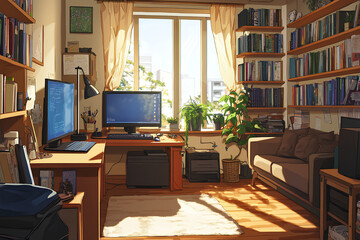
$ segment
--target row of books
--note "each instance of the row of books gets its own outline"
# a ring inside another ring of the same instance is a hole
[[[34,182],[31,171],[29,159],[27,153],[26,146],[21,145],[17,144],[14,146],[10,146],[10,151],[0,152],[0,183],[21,183],[34,184]]]
[[[342,78],[338,77],[334,79],[320,83],[309,84],[303,85],[294,85],[292,88],[293,105],[299,106],[304,105],[352,105],[351,100],[350,94],[354,91],[358,91],[359,87],[359,76],[350,76]]]
[[[281,61],[264,61],[254,60],[256,61],[247,62],[238,65],[238,80],[241,81],[281,81],[282,74],[281,67]]]
[[[282,53],[283,51],[283,35],[281,34],[258,34],[252,33],[254,34],[246,34],[238,38],[238,54],[240,54],[244,52],[259,52],[278,53]]]
[[[8,57],[18,62],[26,65],[32,67],[32,56],[33,52],[32,43],[32,39],[31,35],[26,33],[26,26],[24,23],[20,22],[15,18],[8,17],[2,13],[0,13],[0,55]]]
[[[265,115],[261,115],[254,119],[255,120],[259,122],[261,126],[263,126],[266,130],[266,132],[270,133],[283,132],[285,128],[285,123],[283,120],[283,116],[282,114],[278,114],[274,113],[276,114]]]
[[[243,26],[281,26],[281,10],[279,9],[258,9],[248,8],[250,9],[245,9],[238,14],[238,26],[239,28]]]
[[[289,58],[289,77],[292,78],[308,75],[337,70],[351,67],[359,65],[360,55],[360,35],[353,35],[351,39],[347,39],[341,43],[337,46],[333,46],[324,50],[316,52],[312,52],[304,54],[300,57],[296,58]]]
[[[3,74],[0,74],[0,114],[18,111],[23,109],[23,94],[22,92],[18,92],[18,84],[14,81],[14,77],[7,76]]]
[[[59,193],[76,195],[76,170],[65,170],[63,171],[62,172],[62,181],[60,184]],[[40,175],[39,181],[39,185],[45,187],[49,188],[54,189],[54,171],[52,170],[40,170],[39,177]]]
[[[349,29],[354,27],[359,26],[360,22],[354,20],[355,11],[338,11],[330,15],[329,15],[323,19],[311,23],[303,27],[297,29],[291,33],[290,38],[290,50],[306,45],[310,43],[318,41],[334,35],[348,30]]]
[[[28,14],[32,17],[33,17],[33,0],[13,0],[14,2]]]
[[[263,88],[265,89],[259,88],[253,88],[251,89],[250,98],[250,107],[282,107],[283,97],[282,88]]]

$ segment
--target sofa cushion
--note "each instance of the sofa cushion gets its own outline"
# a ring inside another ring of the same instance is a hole
[[[294,153],[298,138],[303,136],[307,135],[309,128],[303,128],[305,129],[292,130],[288,130],[288,129],[284,132],[280,146],[277,152],[278,157],[279,156],[288,157],[295,157]]]
[[[293,158],[288,158],[270,155],[256,155],[254,158],[254,166],[255,166],[269,173],[273,173],[271,171],[271,165],[274,163],[289,163],[302,164],[304,163],[302,160]]]
[[[303,163],[299,164],[295,163],[273,163],[271,168],[272,174],[275,177],[281,180],[291,186],[307,194],[309,193],[308,188],[308,164],[303,162]]]
[[[296,157],[305,161],[308,162],[308,158],[310,154],[312,154],[317,153],[317,152],[319,148],[319,142],[317,136],[313,135],[305,135],[307,136],[300,137],[297,142],[294,153],[295,157]]]

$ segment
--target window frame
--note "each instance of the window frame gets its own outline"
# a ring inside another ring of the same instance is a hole
[[[180,32],[180,20],[200,20],[200,61],[201,71],[200,78],[201,87],[200,85],[201,93],[201,103],[205,103],[207,100],[207,21],[210,20],[210,17],[204,17],[176,16],[161,16],[156,14],[154,15],[134,15],[134,29],[133,27],[134,35],[134,90],[137,91],[139,90],[139,71],[135,71],[135,69],[139,69],[139,62],[140,58],[139,53],[139,19],[169,19],[173,20],[173,90],[173,117],[179,117],[180,106],[181,86],[181,80],[180,73],[181,75],[180,58],[180,41],[181,37]]]

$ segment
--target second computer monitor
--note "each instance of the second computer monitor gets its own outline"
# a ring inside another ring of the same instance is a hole
[[[103,127],[124,127],[125,131],[132,133],[136,132],[136,127],[161,127],[161,92],[157,91],[103,91],[102,123]]]

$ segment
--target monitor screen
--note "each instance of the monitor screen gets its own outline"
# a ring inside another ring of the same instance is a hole
[[[360,128],[360,119],[358,118],[342,117],[341,118],[340,128]]]
[[[147,127],[145,126],[161,127],[161,92],[153,91],[103,91],[103,110],[102,108],[103,117],[102,122],[104,127]]]
[[[74,132],[74,83],[68,83],[50,79],[46,79],[45,84],[45,91],[44,114],[44,126],[46,141],[46,143],[57,140]]]

